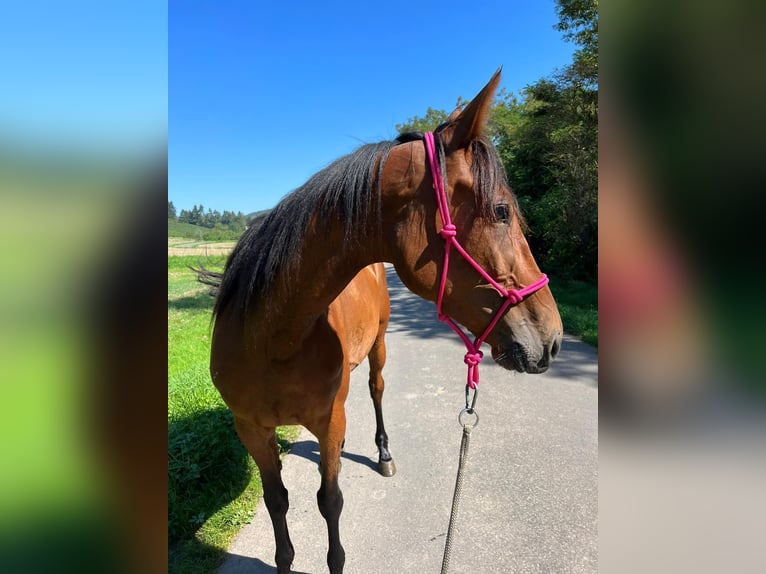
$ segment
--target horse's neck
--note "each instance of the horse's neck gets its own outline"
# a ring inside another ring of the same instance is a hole
[[[326,321],[328,307],[361,269],[377,260],[374,250],[367,246],[351,246],[344,243],[341,234],[320,232],[307,235],[302,248],[299,265],[294,277],[283,285],[282,294],[278,302],[269,302],[265,310],[270,328],[267,345],[272,356],[285,359],[300,351],[300,347],[307,337],[316,330],[317,321]]]

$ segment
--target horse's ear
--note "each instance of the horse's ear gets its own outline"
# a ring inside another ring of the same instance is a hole
[[[465,148],[470,142],[483,134],[495,93],[500,82],[502,68],[499,68],[494,74],[487,84],[479,93],[462,111],[456,109],[449,117],[450,123],[441,134],[447,153],[458,149]]]

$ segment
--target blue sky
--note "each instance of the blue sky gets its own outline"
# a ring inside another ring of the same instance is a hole
[[[270,207],[318,170],[362,143],[395,137],[395,125],[432,107],[451,110],[458,97],[470,98],[478,92],[498,66],[504,66],[502,86],[513,93],[570,62],[573,49],[553,27],[557,21],[554,0],[516,0],[473,2],[394,0],[384,3],[346,2],[264,2],[260,0],[194,0],[99,2],[92,0],[11,0],[0,4],[0,52],[10,57],[0,58],[0,136],[17,143],[100,152],[148,151],[155,156],[169,138],[169,196],[179,210],[199,204],[216,209],[249,212]]]
[[[395,125],[432,107],[451,110],[459,96],[469,99],[479,91],[498,67],[503,65],[503,87],[513,93],[570,62],[574,48],[553,28],[557,21],[554,1],[451,2],[390,1],[385,3],[347,2],[197,2],[170,0],[169,11],[169,196],[178,210],[200,204],[212,209],[249,212],[272,207],[279,199],[327,164],[364,143],[395,137]]]
[[[168,9],[165,3],[154,0],[109,1],[85,0],[8,0],[0,4],[0,137],[7,138],[19,147],[81,149],[88,153],[102,153],[111,149],[122,155],[128,153],[154,153],[164,147],[167,127],[168,59]]]

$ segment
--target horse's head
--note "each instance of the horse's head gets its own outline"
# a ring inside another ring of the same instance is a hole
[[[465,109],[453,112],[448,121],[435,131],[436,147],[440,156],[449,213],[456,230],[456,238],[468,254],[493,279],[506,290],[521,289],[540,279],[542,274],[533,257],[523,233],[524,223],[515,198],[506,182],[502,166],[492,145],[483,132],[500,76],[499,71]],[[413,136],[412,140],[391,149],[381,176],[383,218],[391,222],[388,243],[393,249],[389,256],[402,280],[409,289],[428,300],[437,301],[444,262],[445,241],[440,233],[443,224],[422,139]],[[505,368],[530,373],[544,372],[561,347],[562,323],[550,289],[545,286],[509,308],[485,337],[496,362]],[[453,248],[445,284],[442,310],[477,336],[481,336],[505,301],[502,295]]]

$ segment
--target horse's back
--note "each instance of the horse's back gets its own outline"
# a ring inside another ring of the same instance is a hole
[[[363,361],[369,352],[382,329],[384,331],[390,317],[390,308],[384,264],[376,263],[362,269],[330,305],[330,322],[342,335],[347,361],[353,368]]]

